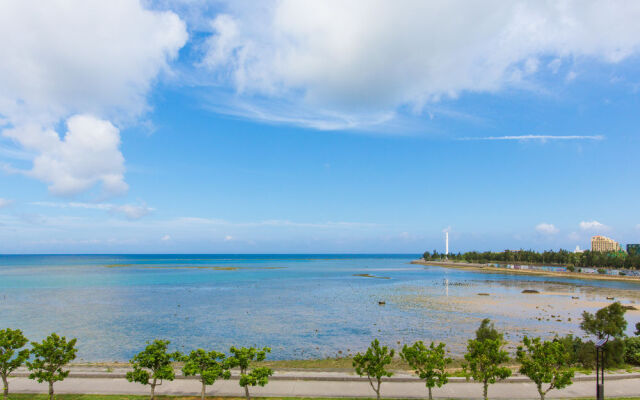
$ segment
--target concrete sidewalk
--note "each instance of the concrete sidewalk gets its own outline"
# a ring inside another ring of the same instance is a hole
[[[268,386],[252,388],[251,393],[256,396],[287,397],[374,397],[374,393],[366,380],[350,373],[319,371],[289,371],[276,371]],[[115,370],[111,372],[97,371],[91,368],[84,370],[73,367],[72,374],[66,380],[55,384],[56,393],[133,394],[149,394],[149,387],[127,381],[122,377],[126,370]],[[383,397],[402,398],[424,398],[428,395],[424,383],[409,374],[398,374],[382,383],[382,393]],[[534,384],[525,377],[516,376],[504,382],[491,385],[489,389],[489,397],[496,399],[535,399],[539,398]],[[607,396],[640,396],[640,374],[619,374],[605,377],[605,392]],[[463,378],[450,378],[450,382],[442,388],[434,388],[434,397],[469,399],[481,398],[482,386],[472,381],[468,382]],[[590,397],[595,395],[595,379],[590,376],[579,376],[574,384],[560,391],[554,390],[549,393],[548,398]],[[174,382],[165,382],[157,388],[157,394],[176,395],[200,395],[200,385],[198,381],[179,376]],[[26,371],[19,371],[18,375],[10,378],[10,390],[15,393],[46,393],[48,387],[25,377]],[[207,395],[228,396],[243,396],[236,377],[226,381],[219,381],[208,387]]]

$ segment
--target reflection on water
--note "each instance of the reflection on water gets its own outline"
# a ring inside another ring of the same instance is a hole
[[[280,359],[329,357],[363,350],[374,336],[391,345],[417,340],[439,340],[447,342],[458,355],[482,318],[490,317],[507,333],[506,338],[515,342],[523,334],[549,336],[554,334],[579,333],[579,315],[584,310],[594,310],[608,303],[605,297],[615,297],[625,304],[640,303],[640,285],[615,281],[586,281],[546,277],[485,274],[470,271],[408,265],[415,256],[312,256],[206,256],[1,256],[0,261],[0,327],[20,327],[34,341],[53,331],[79,338],[80,356],[85,361],[122,361],[128,359],[149,340],[166,337],[181,351],[197,347],[212,347],[223,350],[232,345],[270,345],[273,349],[272,357]],[[630,312],[627,317],[631,325],[640,320],[639,312]],[[540,294],[521,294],[524,289],[539,290]],[[391,279],[373,279],[367,276],[385,276]],[[478,296],[481,291],[490,296]]]

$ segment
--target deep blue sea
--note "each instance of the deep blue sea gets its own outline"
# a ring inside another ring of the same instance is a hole
[[[79,361],[126,361],[150,340],[160,338],[171,340],[173,348],[184,351],[199,347],[226,350],[232,345],[271,346],[271,358],[280,359],[333,357],[364,349],[375,336],[392,345],[417,340],[442,340],[450,343],[454,353],[459,352],[482,318],[489,317],[514,337],[520,333],[567,333],[577,330],[577,319],[566,320],[584,309],[593,309],[609,292],[624,297],[626,302],[635,302],[639,286],[631,283],[489,274],[408,264],[419,255],[41,255],[0,256],[0,327],[21,328],[31,340],[40,340],[51,332],[78,338]],[[562,321],[539,320],[541,303],[563,313]],[[521,297],[523,287],[549,292],[546,297]],[[582,303],[567,303],[572,298],[566,294],[580,294]],[[490,292],[491,296],[479,298],[477,292]]]

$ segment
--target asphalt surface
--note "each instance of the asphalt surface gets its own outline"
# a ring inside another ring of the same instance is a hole
[[[367,381],[349,373],[338,372],[304,371],[279,371],[266,387],[251,388],[251,394],[257,396],[290,397],[376,397]],[[55,393],[128,394],[149,394],[149,387],[129,382],[121,376],[123,371],[102,372],[74,370],[66,381],[55,383]],[[424,384],[411,375],[400,374],[382,383],[382,397],[403,398],[427,398],[427,390]],[[493,399],[539,399],[535,385],[523,377],[515,377],[489,386],[489,397]],[[472,381],[468,382],[460,378],[451,378],[450,382],[442,388],[434,388],[434,398],[478,399],[482,397],[482,386]],[[610,396],[640,396],[640,376],[635,373],[607,377],[605,381],[605,395]],[[591,377],[583,376],[566,389],[550,391],[546,398],[595,397],[595,380]],[[199,395],[201,386],[197,380],[180,377],[172,382],[164,382],[156,388],[156,394],[175,395]],[[10,391],[16,393],[46,393],[47,386],[29,379],[21,372],[17,376],[9,378]],[[233,378],[227,381],[222,380],[207,388],[207,395],[228,396],[243,396],[242,388],[238,387],[238,380]]]

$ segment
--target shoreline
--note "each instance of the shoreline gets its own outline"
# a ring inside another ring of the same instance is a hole
[[[435,261],[413,260],[410,264],[429,266],[439,266],[449,268],[469,270],[470,271],[500,274],[509,274],[532,275],[556,277],[572,278],[590,280],[599,280],[622,281],[636,283],[640,284],[640,277],[630,276],[619,276],[596,274],[590,274],[575,272],[561,272],[549,271],[527,270],[520,270],[501,268],[489,266],[485,264],[475,263],[467,263],[447,261]]]

